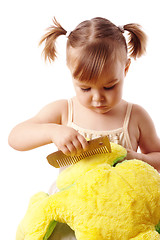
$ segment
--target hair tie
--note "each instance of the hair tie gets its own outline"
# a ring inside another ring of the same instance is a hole
[[[124,32],[124,25],[119,25],[118,28],[123,34]]]
[[[67,31],[66,34],[67,39],[71,33],[71,31]]]

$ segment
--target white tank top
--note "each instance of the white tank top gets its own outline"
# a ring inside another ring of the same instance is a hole
[[[112,142],[119,144],[124,147],[129,149],[133,150],[130,139],[128,131],[128,126],[130,118],[132,108],[132,104],[130,103],[128,103],[126,114],[124,120],[123,126],[120,128],[112,130],[103,131],[99,131],[87,129],[81,127],[77,125],[73,122],[73,106],[72,99],[69,99],[68,102],[68,121],[67,126],[74,128],[76,130],[87,139],[91,140],[98,137],[104,136],[108,136],[109,140]]]

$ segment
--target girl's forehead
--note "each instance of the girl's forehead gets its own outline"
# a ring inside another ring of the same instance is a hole
[[[97,80],[93,81],[92,80],[88,81],[76,79],[73,78],[73,82],[77,85],[81,87],[91,87],[110,86],[115,84],[123,79],[124,73],[124,67],[121,62],[117,59],[117,60],[112,63],[114,64],[106,65],[102,73]]]
[[[126,63],[127,57],[126,53],[123,48],[116,48],[112,53],[107,55],[108,56],[102,57],[100,54],[96,59],[96,56],[92,57],[91,58],[92,52],[90,55],[84,54],[83,49],[84,48],[74,48],[70,47],[67,53],[67,64],[73,76],[77,69],[79,69],[80,75],[82,72],[84,76],[89,75],[97,71],[98,75],[99,76],[104,74],[105,75],[115,75],[115,74],[120,67],[122,68]],[[85,77],[84,79],[81,78],[80,80],[85,81]]]
[[[117,79],[121,73],[125,68],[126,64],[126,62],[121,60],[121,59],[118,58],[120,57],[117,57],[113,59],[108,59],[108,60],[103,67],[103,69],[101,73],[98,78],[105,79],[106,79],[107,76],[108,81],[112,81],[113,79]],[[71,68],[73,72],[75,68],[74,67],[74,63]],[[80,79],[81,82],[85,81],[85,78],[84,80]],[[93,83],[94,81],[95,80],[96,82],[96,79],[94,79],[93,78]],[[87,80],[89,83],[90,81],[89,79],[89,82],[87,78]],[[92,81],[92,79],[90,80]],[[76,64],[75,65],[76,67]]]

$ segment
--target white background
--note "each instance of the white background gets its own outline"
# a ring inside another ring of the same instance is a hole
[[[0,101],[0,136],[0,176],[1,192],[0,201],[1,239],[15,239],[15,234],[17,226],[26,211],[29,199],[35,193],[39,191],[43,191],[47,192],[50,185],[56,178],[59,170],[56,170],[47,163],[46,156],[56,149],[53,144],[30,151],[26,152],[19,152],[12,149],[8,146],[8,135],[13,126],[20,122],[29,118],[36,114],[44,105],[55,100],[63,98],[68,98],[74,95],[70,74],[65,65],[65,54],[66,40],[65,36],[59,38],[57,42],[58,58],[54,64],[45,64],[41,56],[42,47],[38,47],[38,43],[46,28],[51,25],[53,16],[56,16],[57,19],[66,30],[72,30],[82,21],[96,16],[105,17],[119,25],[136,22],[141,24],[149,37],[148,43],[147,54],[136,62],[132,61],[131,67],[125,81],[124,92],[124,98],[128,101],[140,104],[147,110],[152,117],[159,136],[160,132],[160,127],[159,123],[160,119],[159,109],[160,95],[159,84],[160,78],[159,74],[160,38],[160,26],[159,1],[154,0],[150,1],[107,0],[89,1],[85,0],[78,1],[72,0],[64,1],[60,0],[56,1],[52,0],[29,0],[25,1],[21,0],[7,0],[1,1],[0,12]]]

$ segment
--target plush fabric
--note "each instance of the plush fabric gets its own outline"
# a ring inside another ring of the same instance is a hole
[[[33,196],[30,202],[28,210],[24,218],[21,222],[17,231],[17,236],[16,240],[47,240],[54,229],[56,225],[56,221],[68,224],[75,232],[77,240],[156,240],[160,239],[159,231],[160,209],[160,177],[157,171],[149,165],[139,160],[134,160],[124,161],[113,167],[113,163],[120,159],[124,158],[126,154],[126,150],[118,145],[112,143],[112,153],[102,156],[95,156],[91,159],[85,159],[76,164],[71,166],[60,174],[57,182],[62,191],[50,196],[42,192]]]

